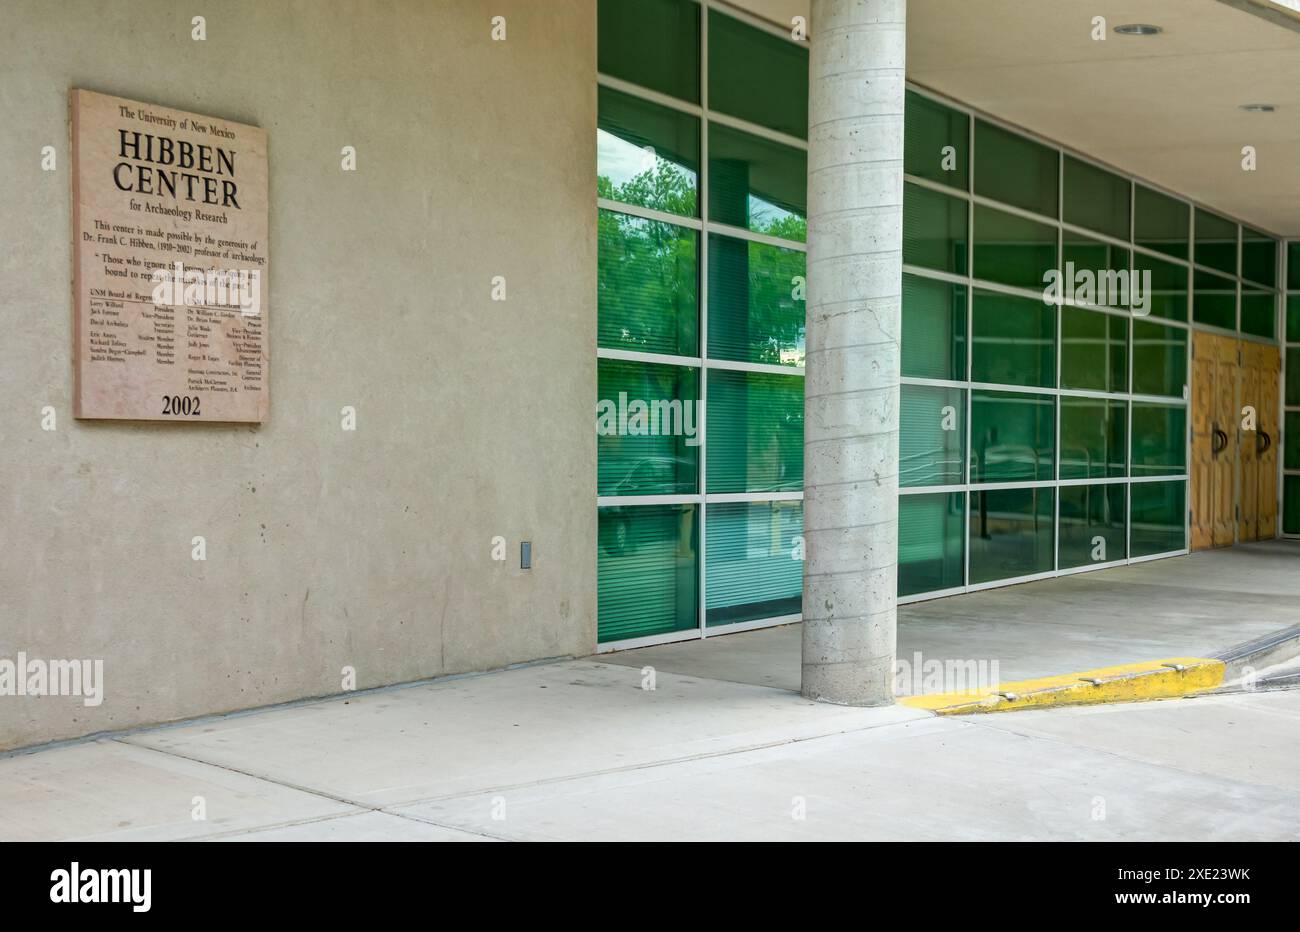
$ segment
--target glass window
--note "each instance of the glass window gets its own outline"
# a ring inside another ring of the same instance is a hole
[[[1058,217],[1058,198],[1059,164],[1057,151],[1020,135],[977,119],[975,123],[975,193],[1052,218]]]
[[[1186,407],[1135,402],[1132,411],[1132,475],[1136,477],[1187,474],[1186,460],[1187,441],[1186,430]]]
[[[945,387],[907,384],[900,388],[899,482],[901,486],[950,485],[965,483],[964,449],[965,395],[963,390]]]
[[[972,380],[979,382],[1050,387],[1055,384],[1055,307],[1038,300],[975,289],[973,301],[972,325],[973,331]]]
[[[1120,239],[1128,241],[1130,236],[1130,182],[1101,168],[1070,156],[1066,156],[1063,171],[1063,189],[1064,221]]]
[[[1132,390],[1135,394],[1156,395],[1181,398],[1185,396],[1187,381],[1187,330],[1138,320],[1133,322],[1133,369]]]
[[[697,212],[696,190],[700,159],[700,123],[696,117],[600,86],[598,93],[597,166],[599,197],[684,216],[695,216]]]
[[[1047,395],[984,391],[975,391],[972,395],[971,426],[971,481],[975,483],[993,482],[1048,481],[1054,478],[1055,422],[1055,397]]]
[[[1131,483],[1130,488],[1131,523],[1130,536],[1131,556],[1135,558],[1185,549],[1186,485],[1185,481]]]
[[[776,501],[767,502],[712,503],[707,506],[706,563],[706,623],[711,626],[798,614],[801,610],[803,572],[802,501]]]
[[[693,505],[607,506],[598,509],[598,641],[605,642],[698,628],[698,569],[696,560],[698,533],[696,509]]]
[[[1135,194],[1134,241],[1139,245],[1184,260],[1189,259],[1190,208],[1187,203],[1137,184]]]
[[[970,584],[976,584],[1052,571],[1054,564],[1054,488],[1028,488],[972,491],[970,510]]]
[[[598,340],[600,346],[654,353],[691,356],[698,354],[697,259],[698,234],[694,230],[601,209],[598,213]]]
[[[709,239],[709,354],[711,358],[778,365],[802,366],[804,361],[806,315],[803,293],[806,270],[805,252],[712,234]]]
[[[1062,235],[1062,268],[1065,272],[1064,281],[1079,281],[1078,273],[1084,271],[1090,272],[1096,281],[1110,280],[1114,277],[1105,273],[1128,273],[1131,267],[1130,252],[1127,248],[1088,237],[1070,230],[1063,230]],[[1093,299],[1075,298],[1082,303],[1099,303]]]
[[[1289,406],[1300,406],[1300,348],[1288,348],[1286,354],[1284,403]]]
[[[598,460],[598,495],[605,496],[664,494],[689,494],[697,492],[699,431],[698,404],[698,370],[692,368],[599,358],[596,421]]]
[[[909,174],[964,190],[968,189],[969,118],[965,115],[908,89],[905,102],[904,171]]]
[[[1286,341],[1300,343],[1300,295],[1288,295],[1286,302]]]
[[[687,0],[641,0],[630,4],[622,0],[598,0],[598,69],[602,74],[636,84],[693,103],[700,102],[700,8],[698,3]]]
[[[906,264],[958,274],[965,274],[967,262],[967,202],[963,199],[951,196],[907,182],[904,186],[903,259]]]
[[[1238,271],[1237,256],[1237,226],[1234,222],[1207,211],[1197,208],[1195,212],[1195,260],[1197,264],[1220,270],[1230,275],[1236,275]]]
[[[1061,400],[1060,457],[1059,479],[1066,480],[1124,477],[1127,451],[1126,438],[1127,405],[1124,401],[1063,396]]]
[[[736,130],[717,123],[709,125],[709,218],[711,222],[722,223],[802,243],[806,239],[807,167],[806,152]]]
[[[1233,330],[1237,329],[1236,286],[1235,280],[1197,269],[1194,273],[1194,288],[1193,311],[1195,322],[1202,324]]]
[[[1128,374],[1127,365],[1128,319],[1117,315],[1064,305],[1061,310],[1061,388],[1114,392],[1127,391]]]
[[[1121,483],[1066,486],[1059,488],[1059,564],[1062,569],[1098,564],[1124,559],[1126,555],[1126,485]]]
[[[807,138],[809,60],[807,47],[756,28],[712,9],[709,14],[709,105],[711,109],[799,138]]]
[[[1270,339],[1275,338],[1277,296],[1275,292],[1257,289],[1242,283],[1240,330],[1245,333]]]
[[[1283,477],[1283,486],[1284,500],[1282,521],[1283,533],[1290,534],[1300,534],[1300,476],[1289,475]]]
[[[1242,227],[1242,236],[1241,277],[1271,289],[1277,286],[1277,241],[1268,235],[1247,227]]]
[[[904,273],[902,284],[902,316],[901,373],[904,377],[925,378],[957,381],[966,379],[966,344],[967,290],[965,286]]]
[[[800,490],[803,482],[803,377],[714,369],[708,373],[707,484],[710,493]]]
[[[976,278],[1031,289],[1042,289],[1047,286],[1046,273],[1057,266],[1057,228],[982,205],[976,205],[974,228],[974,274]]]
[[[1300,291],[1300,240],[1293,240],[1287,244],[1288,259],[1287,264],[1287,289]]]
[[[1135,252],[1133,256],[1133,269],[1136,274],[1135,289],[1141,296],[1135,303],[1135,311],[1141,317],[1141,305],[1146,302],[1148,316],[1183,322],[1188,320],[1188,271],[1186,267]]]
[[[965,527],[965,493],[956,492],[900,495],[898,525],[898,584],[897,593],[899,597],[963,586]]]
[[[1289,411],[1284,414],[1283,445],[1283,468],[1289,470],[1300,470],[1300,412]]]

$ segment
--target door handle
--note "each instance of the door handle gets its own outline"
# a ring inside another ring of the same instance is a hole
[[[1229,440],[1228,435],[1215,423],[1212,428],[1212,456],[1216,457],[1227,448]]]
[[[1257,432],[1256,445],[1256,451],[1257,455],[1263,454],[1271,448],[1272,442],[1271,435],[1265,431],[1261,430]]]

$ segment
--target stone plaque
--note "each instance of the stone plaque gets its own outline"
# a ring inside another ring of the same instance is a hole
[[[263,422],[268,411],[268,332],[269,280],[267,136],[261,128],[76,89],[71,91],[75,332],[75,414],[76,418],[240,422]]]

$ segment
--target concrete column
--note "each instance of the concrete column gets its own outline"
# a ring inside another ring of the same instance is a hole
[[[903,118],[905,86],[906,0],[813,0],[810,22],[809,215],[805,406],[805,554],[802,639],[802,693],[809,698],[848,705],[875,705],[892,703],[896,630],[898,430],[901,311]]]

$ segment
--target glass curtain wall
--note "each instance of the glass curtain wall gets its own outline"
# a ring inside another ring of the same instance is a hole
[[[1290,537],[1300,537],[1300,240],[1287,242],[1285,253],[1285,283],[1286,287],[1284,335],[1286,346],[1284,352],[1284,419],[1282,427],[1282,455],[1284,475],[1282,481],[1283,502],[1281,526],[1283,535]]]

